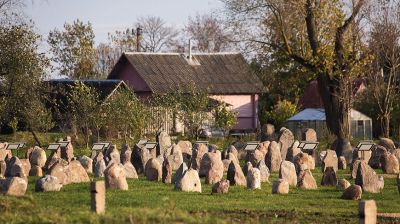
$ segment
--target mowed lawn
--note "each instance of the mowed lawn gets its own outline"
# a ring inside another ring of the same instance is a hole
[[[262,190],[249,190],[243,187],[231,186],[228,195],[211,195],[211,185],[202,185],[203,193],[186,193],[173,190],[173,185],[160,182],[149,182],[141,174],[139,180],[128,180],[129,191],[108,190],[106,198],[106,215],[97,215],[90,212],[90,198],[89,183],[65,185],[60,192],[48,192],[40,193],[34,192],[35,178],[30,177],[26,196],[20,198],[0,195],[0,223],[94,223],[356,223],[358,219],[358,201],[350,201],[340,199],[342,192],[334,187],[320,187],[316,190],[305,190],[290,188],[289,195],[271,195],[272,182],[279,176],[274,172],[270,177],[270,183],[262,183]],[[363,193],[362,198],[376,200],[379,213],[400,213],[400,197],[394,175],[385,175],[385,187],[382,193],[375,194]],[[318,167],[312,172],[319,186],[321,177],[321,171]],[[392,223],[399,223],[400,219],[379,218],[379,222]],[[349,178],[348,171],[338,171],[339,178]]]

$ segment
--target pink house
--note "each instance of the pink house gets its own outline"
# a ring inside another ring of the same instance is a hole
[[[258,124],[258,99],[259,95],[262,91],[262,86],[261,82],[255,74],[251,71],[249,66],[241,54],[237,53],[233,53],[193,54],[189,56],[177,53],[154,53],[137,52],[133,53],[124,53],[119,60],[107,78],[123,80],[136,94],[140,98],[150,97],[154,93],[165,94],[175,91],[180,87],[186,86],[190,83],[194,83],[196,87],[207,90],[211,98],[222,101],[232,105],[232,109],[238,113],[238,122],[233,129],[240,131],[251,131],[257,128]]]

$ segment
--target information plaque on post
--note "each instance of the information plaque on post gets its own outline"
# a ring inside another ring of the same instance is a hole
[[[249,151],[253,151],[257,149],[258,149],[259,145],[259,142],[254,142],[254,141],[252,142],[247,142],[247,143],[244,150]]]
[[[104,148],[102,149],[107,149],[111,147],[111,141],[107,141],[105,142],[100,142],[98,143],[104,144]]]
[[[320,142],[313,142],[304,141],[300,142],[300,143],[298,147],[299,148],[304,152],[309,153],[307,154],[313,155],[314,150],[316,149],[319,143]]]
[[[146,142],[145,144],[145,148],[150,150],[154,149],[157,145],[159,143],[155,142]]]
[[[92,147],[92,151],[100,151],[104,149],[105,147],[105,143],[94,143]]]
[[[374,145],[373,141],[360,141],[357,146],[356,149],[357,151],[361,152],[361,159],[364,160],[365,158],[365,152],[370,151],[375,147],[375,143]]]
[[[61,144],[59,143],[50,143],[47,149],[53,151],[58,150],[61,146]]]
[[[138,143],[136,144],[139,145],[144,145],[149,141],[146,139],[140,139]]]
[[[195,144],[203,144],[207,145],[210,143],[207,141],[196,141]]]
[[[69,142],[67,141],[59,141],[56,143],[60,144],[60,147],[66,148],[69,144]]]
[[[24,143],[9,143],[6,148],[8,150],[17,150],[24,146]]]

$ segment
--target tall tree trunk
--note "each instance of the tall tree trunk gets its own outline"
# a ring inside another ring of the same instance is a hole
[[[381,130],[384,137],[389,138],[390,134],[390,114],[384,113],[386,114],[383,114],[380,120],[381,124]]]
[[[349,125],[350,111],[350,99],[348,82],[344,81],[343,78],[335,77],[331,78],[328,73],[318,75],[318,86],[319,92],[323,102],[325,111],[327,128],[331,132],[337,136],[336,144],[334,144],[335,150],[338,156],[342,156],[344,147],[348,142],[350,135]]]

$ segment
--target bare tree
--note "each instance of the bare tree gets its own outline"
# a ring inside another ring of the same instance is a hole
[[[141,17],[137,20],[136,27],[140,27],[142,30],[142,37],[140,45],[146,51],[152,52],[156,52],[168,50],[175,45],[177,40],[178,32],[174,27],[166,25],[165,21],[159,17],[151,16],[146,17]]]
[[[371,92],[378,109],[379,113],[377,117],[380,122],[381,132],[385,138],[390,136],[390,122],[395,102],[399,92],[399,88],[398,84],[399,80],[400,54],[400,1],[377,1],[370,9],[369,14],[372,26],[371,35],[369,45],[375,56],[368,76],[370,83],[369,88]]]
[[[224,23],[216,17],[210,14],[202,14],[204,15],[197,14],[194,18],[190,17],[187,24],[184,29],[185,32],[188,38],[195,41],[197,50],[201,52],[220,52],[229,49],[231,46],[231,41],[230,43],[231,35],[224,26]]]

